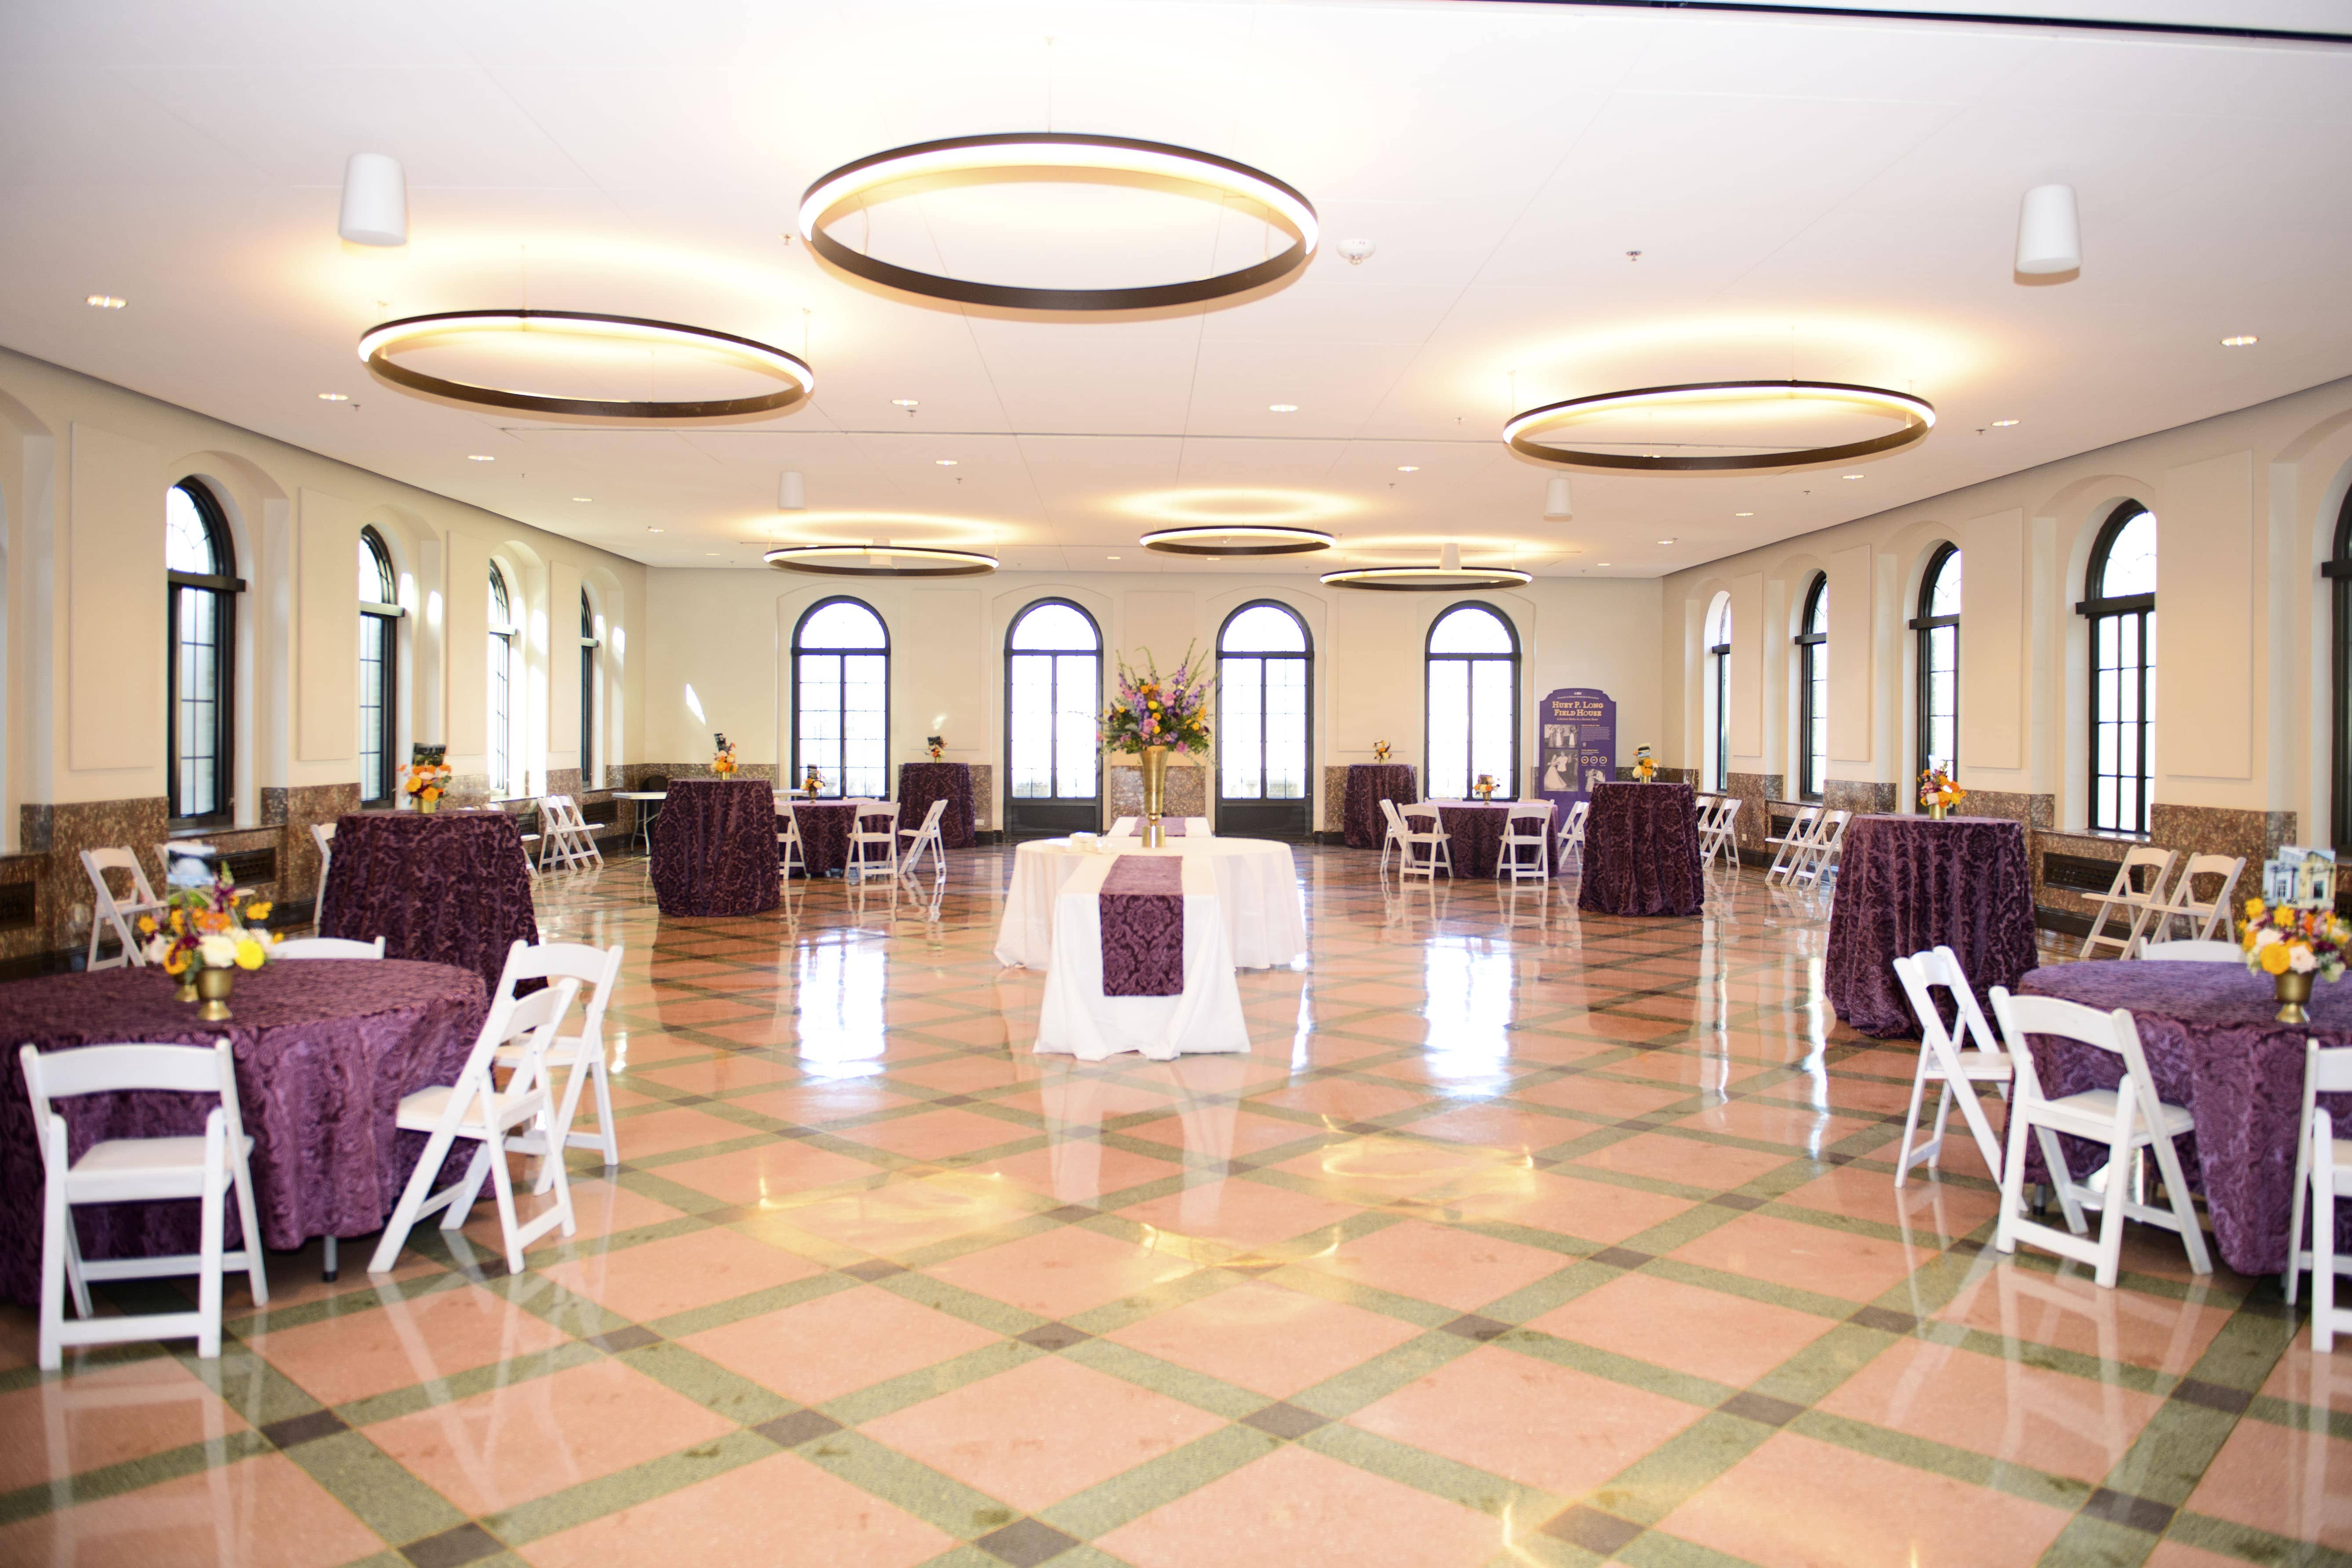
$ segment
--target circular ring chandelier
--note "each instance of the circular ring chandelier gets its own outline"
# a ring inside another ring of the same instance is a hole
[[[1138,543],[1155,552],[1191,556],[1219,557],[1287,555],[1318,552],[1330,548],[1336,542],[1335,536],[1320,531],[1279,525],[1228,524],[1220,526],[1187,526],[1161,530],[1142,535]]]
[[[981,552],[943,547],[904,544],[819,544],[780,546],[764,552],[763,561],[776,569],[827,575],[863,577],[935,577],[986,574],[998,569],[998,558]]]
[[[1505,439],[1514,452],[1537,462],[1557,466],[1654,471],[1765,471],[1853,460],[1901,449],[1924,438],[1936,422],[1934,406],[1913,395],[1859,384],[1790,380],[1755,380],[1680,384],[1595,395],[1546,405],[1517,415],[1504,426]],[[1663,456],[1597,451],[1542,445],[1535,438],[1547,431],[1601,415],[1732,400],[1786,401],[1855,405],[1902,419],[1902,427],[1885,435],[1847,444],[1735,456]]]
[[[1113,311],[1193,304],[1234,296],[1264,286],[1303,268],[1317,247],[1320,226],[1312,203],[1289,184],[1248,165],[1193,149],[1125,137],[1026,132],[943,139],[893,149],[845,164],[813,182],[802,197],[797,222],[803,239],[823,260],[858,278],[902,291],[966,304],[1048,311]],[[905,268],[856,251],[831,237],[824,226],[883,185],[912,180],[961,184],[991,183],[1021,169],[1074,172],[1206,188],[1258,203],[1293,239],[1291,246],[1248,267],[1202,279],[1129,288],[1060,289],[993,284]]]
[[[774,413],[798,405],[813,394],[815,376],[800,357],[748,338],[680,323],[608,314],[523,309],[446,311],[393,321],[370,329],[360,340],[357,352],[372,374],[397,388],[461,403],[557,417],[593,417],[646,420],[713,419]],[[714,353],[788,384],[773,393],[712,400],[650,401],[568,398],[480,385],[435,376],[395,363],[393,354],[428,340],[538,330]]]
[[[1321,574],[1323,584],[1357,589],[1398,592],[1471,591],[1519,585],[1531,582],[1532,574],[1514,568],[1404,566],[1351,568]]]

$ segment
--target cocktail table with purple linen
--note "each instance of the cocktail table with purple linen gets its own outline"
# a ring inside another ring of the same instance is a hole
[[[230,1023],[200,1023],[194,1005],[173,1000],[177,983],[154,966],[45,977],[0,986],[9,1058],[0,1085],[0,1298],[37,1301],[44,1179],[16,1047],[27,1042],[45,1051],[117,1042],[208,1045],[226,1035],[233,1042],[245,1131],[255,1141],[249,1162],[264,1247],[289,1250],[315,1237],[360,1237],[381,1229],[425,1142],[424,1134],[397,1132],[394,1116],[402,1095],[456,1079],[486,1016],[486,986],[466,967],[395,960],[278,962],[236,976]],[[201,1097],[145,1093],[85,1096],[59,1102],[74,1157],[106,1138],[202,1135],[207,1110]],[[198,1250],[196,1205],[180,1202],[83,1207],[76,1213],[86,1257],[192,1254]]]
[[[949,848],[969,847],[975,842],[975,821],[971,765],[960,763],[927,762],[901,763],[898,774],[898,799],[900,805],[900,826],[908,828],[919,827],[935,799],[948,802],[940,824],[943,845]]]
[[[2036,963],[2034,909],[2025,831],[2015,819],[1973,816],[1945,818],[1874,814],[1852,817],[1843,842],[1824,964],[1824,990],[1838,1017],[1857,1031],[1880,1038],[1916,1037],[1920,1030],[1892,969],[1892,959],[1949,945],[1984,1006],[1991,985],[2011,986]]]
[[[330,872],[331,892],[318,934],[363,941],[385,937],[387,958],[457,965],[480,976],[486,990],[496,985],[513,942],[538,942],[529,868],[516,820],[502,811],[446,809],[437,812],[368,812],[344,815],[337,821]]]
[[[782,901],[776,862],[774,790],[771,783],[756,780],[694,778],[671,780],[663,809],[651,829],[651,879],[660,912],[674,916],[742,916],[775,909]]]
[[[803,858],[807,876],[813,879],[841,874],[847,863],[849,837],[857,808],[840,801],[809,803],[796,798],[790,808],[801,833]],[[870,825],[869,831],[878,831],[887,817],[868,816],[861,819]],[[912,827],[918,824],[908,821],[902,810],[900,826]]]
[[[1385,826],[1377,803],[1386,797],[1401,806],[1419,801],[1415,769],[1408,764],[1350,764],[1347,771],[1343,805],[1344,841],[1349,847],[1379,848],[1386,838]]]
[[[1704,892],[1694,789],[1686,784],[1601,783],[1593,788],[1586,824],[1579,904],[1580,910],[1626,915],[1696,915],[1703,909]]]
[[[2284,1269],[2306,1038],[2327,1049],[2352,1046],[2352,984],[2315,984],[2307,1026],[2280,1024],[2272,980],[2233,965],[2133,960],[2063,963],[2031,970],[2013,990],[2132,1012],[2158,1099],[2190,1110],[2199,1131],[2176,1143],[2191,1186],[2204,1194],[2220,1257],[2232,1268],[2250,1277]],[[2038,1035],[2031,1040],[2041,1087],[2051,1097],[2118,1085],[2122,1058],[2095,1048]],[[2352,1095],[2322,1095],[2319,1102],[2336,1120],[2340,1137],[2352,1129]],[[2069,1163],[2079,1178],[2104,1160],[2103,1151],[2069,1141]],[[2337,1248],[2352,1250],[2352,1205],[2338,1205]],[[2029,1146],[2028,1182],[2042,1179],[2039,1146]]]
[[[1511,805],[1507,803],[1488,804],[1460,800],[1432,801],[1425,804],[1436,807],[1441,827],[1449,835],[1448,854],[1455,878],[1492,878],[1496,871]],[[1543,830],[1545,844],[1542,861],[1549,874],[1553,866],[1553,826],[1548,822]]]

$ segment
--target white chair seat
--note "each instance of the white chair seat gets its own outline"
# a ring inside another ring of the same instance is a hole
[[[555,1040],[549,1047],[542,1059],[550,1066],[568,1066],[582,1059],[583,1042],[580,1036]],[[494,1054],[494,1060],[500,1068],[512,1068],[523,1062],[528,1057],[528,1046],[511,1044],[499,1047]]]
[[[123,1194],[124,1200],[151,1195],[158,1182],[184,1174],[189,1195],[199,1193],[206,1169],[206,1138],[200,1134],[147,1139],[108,1140],[94,1145],[70,1165],[68,1187],[78,1201],[108,1202],[100,1189],[134,1181],[141,1191]],[[234,1163],[224,1146],[222,1166],[233,1169]],[[254,1141],[248,1136],[243,1140],[246,1153],[249,1156]]]
[[[2104,1136],[2110,1132],[2116,1122],[2118,1106],[2118,1091],[2114,1089],[2084,1090],[2042,1102],[2047,1122],[2062,1132],[2074,1133],[2076,1130],[2061,1124],[2062,1118],[2077,1117],[2093,1134]],[[2188,1135],[2194,1128],[2193,1114],[2186,1109],[2168,1102],[2157,1101],[2164,1135],[2176,1138]],[[2142,1126],[2135,1130],[2135,1142],[2151,1142],[2148,1130]]]
[[[412,1092],[400,1100],[396,1112],[396,1125],[403,1130],[431,1132],[439,1127],[452,1096],[458,1092],[458,1086],[434,1086]],[[510,1089],[493,1092],[490,1113],[500,1129],[524,1115],[535,1113],[540,1096],[532,1090]],[[486,1136],[490,1123],[485,1120],[482,1097],[477,1096],[455,1126],[459,1131]]]

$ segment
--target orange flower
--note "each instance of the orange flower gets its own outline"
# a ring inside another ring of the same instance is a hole
[[[2261,950],[2259,963],[2264,972],[2274,976],[2287,972],[2290,966],[2292,943],[2283,941],[2270,945]]]

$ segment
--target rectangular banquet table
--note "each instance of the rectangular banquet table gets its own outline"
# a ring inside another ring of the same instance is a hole
[[[925,762],[900,764],[897,797],[900,805],[900,827],[919,828],[934,799],[948,802],[940,822],[941,840],[947,848],[969,847],[975,842],[975,817],[971,764],[961,763]]]
[[[661,913],[675,916],[742,916],[776,909],[782,899],[777,866],[772,785],[763,781],[719,778],[680,778],[669,783],[667,799],[651,829],[651,879]]]
[[[2176,1142],[2190,1185],[2205,1196],[2217,1250],[2231,1268],[2246,1276],[2280,1272],[2285,1267],[2305,1039],[2329,1050],[2352,1046],[2352,984],[2315,984],[2307,1026],[2280,1024],[2272,980],[2233,965],[2125,959],[2036,967],[2021,976],[2015,990],[2132,1012],[2159,1100],[2189,1109],[2197,1122],[2196,1135]],[[2092,1047],[2038,1035],[2031,1039],[2042,1091],[2052,1098],[2119,1084],[2121,1058]],[[2335,1118],[2338,1136],[2352,1135],[2352,1095],[2322,1095],[2319,1103]],[[2080,1178],[2105,1158],[2095,1146],[2067,1140],[2069,1165]],[[2338,1254],[2352,1250],[2352,1205],[2338,1205]],[[2042,1180],[2039,1144],[2029,1145],[2028,1182]]]
[[[1437,808],[1441,826],[1449,836],[1448,847],[1452,868],[1456,878],[1494,878],[1500,855],[1501,842],[1511,805],[1531,803],[1484,803],[1464,800],[1434,800],[1425,803]],[[1548,819],[1544,831],[1543,862],[1549,873],[1553,868],[1553,825]]]
[[[1409,764],[1384,763],[1350,764],[1347,770],[1343,805],[1344,841],[1349,847],[1379,848],[1385,840],[1385,825],[1377,803],[1385,797],[1400,806],[1419,802],[1416,770]]]
[[[468,967],[394,960],[278,962],[236,975],[228,1023],[200,1022],[195,1005],[173,1000],[177,984],[158,967],[130,967],[26,980],[0,986],[8,1058],[0,1077],[0,1299],[37,1302],[45,1181],[16,1047],[29,1043],[44,1052],[124,1041],[208,1046],[225,1036],[231,1039],[262,1242],[268,1248],[294,1249],[313,1237],[361,1237],[381,1229],[425,1142],[424,1134],[398,1132],[394,1120],[400,1097],[425,1086],[454,1083],[485,1017],[487,989]],[[106,1138],[202,1135],[207,1101],[181,1094],[88,1095],[57,1102],[68,1123],[73,1158]],[[185,1201],[86,1206],[75,1212],[83,1250],[89,1258],[186,1255],[197,1251],[197,1205]]]
[[[1091,1062],[1130,1050],[1160,1061],[1183,1054],[1247,1052],[1250,1042],[1234,977],[1234,963],[1213,863],[1200,857],[1158,857],[1145,850],[1089,856],[1058,890],[1053,921],[1053,955],[1040,1012],[1035,1054],[1068,1054]],[[1176,929],[1162,929],[1141,921],[1132,926],[1104,914],[1104,881],[1126,860],[1179,867],[1181,907]],[[1169,945],[1181,946],[1181,989],[1173,994],[1109,994],[1106,983],[1115,976],[1130,977],[1170,957]]]
[[[498,809],[444,809],[436,812],[375,811],[342,815],[337,822],[331,863],[332,897],[320,921],[318,934],[366,942],[383,936],[386,958],[458,965],[478,974],[486,990],[496,985],[513,942],[538,942],[530,873],[516,818]]]
[[[1699,914],[1704,903],[1694,788],[1685,784],[1601,783],[1593,787],[1586,825],[1579,908],[1585,911],[1642,916]]]
[[[1861,1033],[1880,1038],[1917,1037],[1920,1030],[1892,969],[1892,961],[1943,945],[1952,948],[1990,1019],[1990,987],[2011,986],[2036,964],[2034,910],[2024,827],[2013,819],[1865,814],[1853,816],[1843,839],[1824,963],[1824,991],[1839,1018]]]

